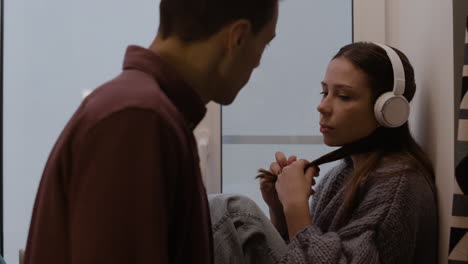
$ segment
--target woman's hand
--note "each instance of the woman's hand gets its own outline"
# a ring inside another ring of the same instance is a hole
[[[275,182],[270,181],[266,178],[262,178],[260,181],[260,188],[264,202],[268,205],[270,209],[277,210],[282,210],[282,206],[277,193],[275,186]],[[285,155],[281,152],[276,152],[275,157],[276,161],[271,163],[269,171],[277,175],[281,173],[283,168],[297,160],[296,156],[290,156],[287,160]]]
[[[290,240],[292,240],[295,235],[307,226],[312,224],[312,218],[309,212],[308,199],[314,192],[312,187],[315,183],[314,176],[319,176],[319,171],[318,167],[310,167],[304,172],[305,167],[310,163],[306,160],[300,160],[292,163],[282,169],[282,173],[278,175],[277,181],[275,185],[278,195],[278,197],[283,207],[284,217]]]
[[[294,205],[308,203],[309,197],[315,192],[312,188],[315,184],[314,177],[319,175],[319,171],[318,167],[310,167],[304,173],[304,170],[309,161],[302,159],[298,161],[294,161],[285,167],[283,167],[281,172],[278,176],[275,186],[279,199],[283,207],[294,206]]]
[[[272,223],[285,240],[289,235],[288,227],[287,225],[285,216],[283,211],[283,207],[278,197],[277,192],[275,188],[275,181],[271,181],[272,178],[265,178],[260,178],[260,187],[263,199],[269,207],[270,218]],[[276,162],[271,163],[270,167],[269,172],[279,175],[284,167],[293,162],[297,160],[296,156],[292,156],[286,159],[285,155],[281,152],[276,152],[275,155]]]

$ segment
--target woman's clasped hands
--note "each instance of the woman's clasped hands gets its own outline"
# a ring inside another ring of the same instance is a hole
[[[271,163],[269,172],[277,175],[276,181],[272,181],[271,178],[260,178],[260,187],[263,199],[269,207],[271,217],[273,222],[279,231],[288,231],[290,237],[296,234],[302,228],[306,225],[311,224],[311,217],[308,213],[308,201],[310,197],[315,192],[312,188],[315,184],[315,177],[319,175],[319,167],[309,167],[306,171],[305,168],[310,162],[304,159],[298,160],[296,156],[291,156],[287,159],[283,152],[276,152],[275,157],[276,161]],[[287,220],[294,219],[293,222]]]
[[[315,192],[312,188],[315,184],[315,177],[319,175],[319,171],[318,167],[311,167],[304,171],[305,168],[309,161],[302,159],[298,161],[296,156],[291,156],[287,159],[283,152],[276,152],[275,157],[276,161],[271,163],[269,171],[279,176],[278,177],[276,182],[271,182],[266,178],[260,179],[260,187],[264,201],[266,202],[269,207],[277,208],[299,203],[307,203],[309,198]]]
[[[260,179],[260,188],[264,200],[269,207],[275,209],[285,207],[299,203],[307,203],[310,196],[315,193],[312,188],[315,184],[315,177],[319,175],[319,171],[318,167],[311,167],[304,171],[304,169],[309,162],[309,161],[302,159],[298,161],[296,156],[291,156],[287,159],[283,152],[276,152],[275,157],[276,161],[271,163],[269,171],[279,176],[278,177],[276,182],[271,182],[266,178]]]

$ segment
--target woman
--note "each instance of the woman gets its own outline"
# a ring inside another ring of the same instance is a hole
[[[437,210],[433,171],[428,159],[412,137],[406,121],[409,108],[404,100],[411,101],[416,89],[413,69],[405,55],[396,49],[370,43],[353,43],[342,48],[329,64],[322,85],[323,98],[317,109],[320,114],[320,128],[326,145],[343,147],[311,163],[291,157],[287,160],[283,153],[277,153],[269,171],[262,171],[260,186],[264,200],[269,206],[271,224],[253,202],[244,197],[233,195],[210,196],[210,203],[215,241],[215,258],[218,263],[437,263]],[[315,183],[313,177],[318,175],[319,171],[315,165],[342,158],[343,162],[327,173],[318,186],[315,193],[311,188]],[[393,104],[390,110],[384,107]],[[310,194],[312,198],[309,207]]]

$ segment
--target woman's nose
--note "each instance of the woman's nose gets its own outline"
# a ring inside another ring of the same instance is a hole
[[[324,98],[317,107],[318,112],[322,114],[330,113],[331,111],[331,107],[327,99],[328,98]]]

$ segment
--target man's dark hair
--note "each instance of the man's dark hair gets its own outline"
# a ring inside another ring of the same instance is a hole
[[[175,36],[186,42],[197,41],[206,39],[219,31],[222,27],[239,19],[246,19],[252,23],[252,30],[254,34],[258,33],[273,17],[275,8],[279,0],[161,0],[160,7],[160,33],[163,38],[167,38],[171,36]]]

